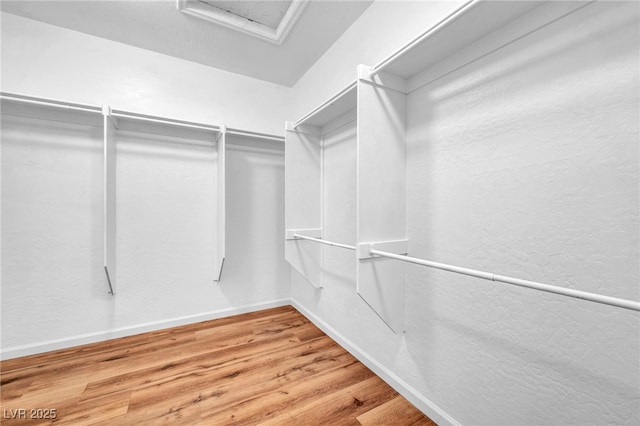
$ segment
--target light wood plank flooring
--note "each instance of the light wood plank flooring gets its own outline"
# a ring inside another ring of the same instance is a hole
[[[292,307],[282,307],[174,328],[6,361],[0,362],[2,425],[28,424],[119,425],[145,424],[198,425],[436,425]],[[56,409],[56,420],[33,419],[47,414],[47,409]]]

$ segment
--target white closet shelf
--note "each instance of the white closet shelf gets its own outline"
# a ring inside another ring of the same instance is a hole
[[[3,114],[61,122],[94,126],[98,127],[102,125],[102,106],[86,105],[65,101],[43,98],[38,98],[30,96],[0,92],[0,97]]]
[[[88,112],[100,114],[102,113],[102,106],[75,103],[66,101],[35,97],[24,95],[4,92],[0,92],[0,99],[20,103],[36,106],[41,106],[51,108],[71,110]]]
[[[545,3],[540,1],[512,1],[508,2],[496,1],[475,0],[466,3],[448,16],[372,68],[372,75],[384,71],[405,79],[413,76],[457,51],[488,35]]]
[[[121,110],[111,110],[110,116],[114,119],[117,129],[123,131],[130,131],[167,136],[171,136],[199,140],[210,140],[214,142],[218,136],[222,131],[221,127],[212,125],[169,118],[142,114]]]
[[[89,125],[103,127],[103,106],[87,104],[6,92],[0,92],[0,100],[2,104],[2,113],[4,114]],[[119,130],[125,130],[198,139],[210,139],[212,134],[216,138],[223,130],[224,126],[145,114],[114,108],[109,111],[109,116],[116,122]],[[234,128],[227,128],[228,133],[256,139],[277,142],[284,142],[284,137],[270,134]]]
[[[304,124],[320,128],[329,123],[344,115],[348,112],[355,109],[357,104],[357,81],[353,81],[313,110],[292,124],[293,130]]]
[[[284,142],[284,136],[277,136],[264,133],[243,130],[235,128],[227,128],[227,133],[230,134],[252,138],[268,140],[279,142]]]
[[[227,143],[238,149],[260,150],[273,151],[278,151],[282,152],[284,149],[285,136],[278,136],[262,133],[249,131],[233,128],[227,128],[226,135],[239,136],[242,138],[228,138]]]

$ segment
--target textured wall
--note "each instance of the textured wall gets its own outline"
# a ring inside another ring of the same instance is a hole
[[[96,321],[102,329],[108,327],[108,318],[96,318],[100,311],[108,312],[110,302],[102,268],[102,136],[100,128],[40,120],[35,120],[2,115],[2,319],[2,347],[33,343],[94,330],[86,326]]]
[[[605,2],[592,4],[408,95],[407,214],[410,253],[417,257],[639,301],[639,134],[638,3]],[[297,274],[292,272],[292,297],[364,352],[462,424],[503,425],[640,424],[640,323],[635,312],[409,265],[406,270],[406,334],[395,336],[355,294],[353,263],[340,260],[335,248],[325,249],[325,289],[315,291]],[[349,172],[355,177],[354,155],[345,144],[342,152],[326,150],[326,167],[347,167],[325,175],[325,231],[327,236],[350,244],[347,197],[354,196]],[[333,173],[346,174],[342,186],[333,183]],[[424,74],[424,81],[439,76]]]
[[[164,138],[121,133],[118,145],[117,298],[107,295],[102,266],[102,138],[100,129],[2,117],[2,345],[3,349],[140,326],[289,297],[287,268],[283,258],[283,153],[253,152],[232,147],[228,148],[227,255],[222,284],[212,283],[212,270],[215,181],[213,150],[205,146]],[[4,13],[2,17],[2,91],[106,105],[118,108],[281,134],[290,89]],[[241,138],[230,136],[230,142],[242,142]]]
[[[639,264],[638,3],[594,4],[408,96],[408,235],[413,256],[561,286],[639,301]],[[640,350],[638,313],[428,269],[407,265],[407,354],[416,360],[414,369],[405,373],[418,387],[463,424],[640,424]]]
[[[221,283],[215,283],[213,270],[215,205],[215,152],[211,144],[123,131],[117,139],[117,253],[116,296],[109,296],[102,266],[102,141],[100,128],[2,115],[2,349],[6,350],[23,345],[38,345],[51,340],[78,338],[91,333],[108,333],[114,330],[168,321],[287,298],[289,290],[281,239],[283,232],[283,157],[281,151],[259,152],[232,146],[227,150],[227,257]]]

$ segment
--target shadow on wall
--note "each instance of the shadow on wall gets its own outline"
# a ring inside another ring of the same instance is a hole
[[[331,130],[323,135],[323,166],[325,170],[331,170],[331,173],[323,173],[322,198],[322,217],[323,239],[355,246],[356,236],[356,127],[354,110],[353,119]],[[337,286],[355,291],[356,279],[356,268],[353,251],[322,245],[323,284],[330,287]]]
[[[198,140],[173,136],[168,136],[138,132],[124,131],[118,131],[118,151],[130,155],[141,155],[147,158],[157,158],[166,157],[174,159],[197,162],[211,162],[210,156],[212,149],[215,149],[215,141]]]
[[[288,267],[284,260],[284,152],[280,150],[263,150],[242,146],[242,137],[231,135],[232,145],[227,141],[226,176],[227,189],[226,194],[226,258],[221,280],[218,284],[222,292],[233,306],[287,297],[289,292]],[[242,282],[242,287],[227,284]]]
[[[91,297],[101,309],[110,301],[102,267],[101,179],[102,175],[102,133],[100,127],[12,115],[12,108],[5,108],[2,115],[2,249],[2,348],[22,345],[33,340],[64,336],[65,331],[83,327],[78,322],[79,317],[90,320],[100,315],[96,312],[82,312],[83,300]],[[61,316],[59,312],[69,312],[70,316]],[[58,329],[62,330],[60,335],[55,335]]]
[[[637,65],[630,71],[627,65],[638,56],[638,2],[599,2],[593,3],[502,48],[435,78],[408,96],[413,111],[408,113],[408,235],[412,256],[500,273],[511,271],[523,277],[570,286],[579,282],[586,291],[619,292],[619,297],[637,297],[637,290],[623,287],[637,283],[637,259],[625,267],[635,272],[602,278],[609,266],[633,256],[597,257],[602,249],[587,225],[607,220],[607,211],[589,211],[593,197],[607,205],[609,195],[601,193],[602,187],[583,180],[584,187],[566,187],[583,177],[576,169],[583,163],[587,172],[614,167],[622,173],[602,173],[627,191],[632,178],[636,196],[626,199],[626,191],[611,186],[609,192],[621,191],[618,202],[628,224],[636,226],[617,248],[620,253],[637,243],[637,207],[623,207],[637,201],[637,105],[629,105],[621,92],[638,89]],[[464,423],[493,422],[494,409],[503,407],[503,420],[520,421],[528,415],[532,423],[579,422],[593,413],[593,422],[633,423],[638,421],[638,314],[592,304],[414,266],[407,266],[407,353],[418,370],[405,372],[409,383]],[[602,117],[613,116],[624,122],[635,110],[634,125],[609,141],[611,125],[602,127]],[[594,156],[607,154],[605,165],[591,160],[590,144],[602,147]],[[551,235],[573,209],[578,212],[561,231],[565,235]],[[518,150],[517,137],[533,139],[534,148]],[[471,228],[466,221],[476,214],[489,222]],[[556,109],[567,117],[558,118],[544,122]],[[582,279],[591,268],[595,268],[593,276],[585,283]],[[574,130],[587,127],[587,138]],[[541,198],[549,205],[531,207]],[[557,206],[576,202],[574,207],[561,209]],[[540,127],[526,135],[534,121]],[[456,54],[471,58],[469,49]],[[574,149],[566,159],[562,150]],[[627,151],[636,158],[620,158]],[[554,198],[540,192],[556,191]],[[471,50],[486,42],[479,40]]]
[[[621,375],[612,374],[612,369],[597,361],[597,351],[616,351],[637,352],[637,342],[612,343],[608,348],[598,347],[582,356],[590,361],[567,359],[563,350],[555,346],[537,347],[522,342],[527,340],[526,335],[533,335],[533,340],[555,332],[544,325],[533,324],[519,336],[515,337],[510,333],[505,334],[501,330],[488,332],[492,325],[478,320],[474,326],[451,315],[434,315],[431,320],[439,325],[440,331],[465,342],[465,346],[473,349],[464,354],[472,368],[450,371],[449,379],[454,387],[469,388],[474,385],[490,388],[501,382],[520,379],[521,374],[529,378],[527,398],[537,397],[534,405],[569,404],[577,399],[588,402],[612,418],[631,419],[638,415],[637,404],[615,405],[610,402],[619,399],[630,402],[637,401],[640,389],[633,378],[638,376],[631,364],[623,381]],[[591,326],[574,322],[562,325],[570,329],[569,335],[588,335],[592,333],[608,333],[604,328],[594,331]],[[636,312],[625,312],[615,316],[619,323],[634,323]],[[422,350],[415,339],[407,338],[408,352],[416,354]],[[425,356],[413,360],[428,371],[430,366],[424,365]],[[497,370],[490,365],[500,356],[501,369]],[[501,401],[506,409],[509,401],[505,399]],[[485,369],[480,376],[476,369]],[[524,317],[528,313],[518,312]],[[437,344],[436,338],[431,344]],[[514,405],[513,410],[520,409]]]
[[[213,290],[206,287],[207,281],[213,274],[210,260],[214,254],[215,217],[217,210],[215,203],[216,158],[215,141],[198,140],[140,132],[118,131],[116,146],[116,197],[117,245],[116,299],[119,305],[116,317],[119,322],[124,318],[134,318],[138,321],[155,321],[212,309],[206,298]]]

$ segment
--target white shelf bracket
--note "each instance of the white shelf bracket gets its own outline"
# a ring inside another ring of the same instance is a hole
[[[376,87],[393,90],[405,94],[407,94],[406,81],[400,77],[386,72],[380,72],[374,75],[372,67],[364,65],[358,65],[358,81],[365,84]]]
[[[216,144],[215,149],[217,153],[217,163],[215,171],[217,175],[216,184],[216,204],[217,208],[216,221],[214,225],[215,232],[214,239],[216,246],[216,253],[214,261],[215,268],[214,282],[220,282],[226,257],[226,139],[227,129],[226,125],[220,125],[216,138]]]
[[[116,205],[116,143],[115,138],[116,128],[111,115],[113,110],[107,105],[102,105],[103,125],[103,231],[104,269],[110,294],[115,296],[116,278]]]
[[[398,254],[406,255],[408,252],[408,240],[398,240],[378,242],[359,243],[357,246],[357,255],[358,259],[378,258],[379,256],[371,253],[372,249]]]
[[[361,64],[357,66],[357,72],[358,80],[361,80],[372,81],[371,79],[372,67],[365,65]]]

